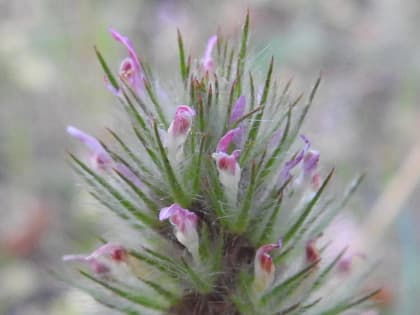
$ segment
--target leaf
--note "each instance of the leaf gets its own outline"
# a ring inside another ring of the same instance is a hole
[[[109,209],[113,212],[119,217],[123,220],[129,223],[134,229],[139,230],[144,230],[144,227],[136,222],[132,222],[132,218],[125,214],[115,209],[116,208],[112,205],[107,201],[106,201],[104,197],[99,195],[94,192],[90,192],[91,195],[99,202],[104,206]]]
[[[248,10],[243,28],[241,42],[238,58],[237,65],[237,73],[236,78],[240,78],[243,76],[245,61],[246,60],[247,48],[249,32],[250,17],[249,10]]]
[[[177,179],[174,171],[168,159],[166,151],[162,144],[156,122],[154,120],[153,124],[153,128],[155,136],[158,146],[160,154],[163,164],[165,174],[173,197],[175,202],[179,203],[183,207],[188,207],[189,203],[186,195],[182,188]]]
[[[314,268],[318,265],[320,260],[315,261],[286,279],[275,286],[261,297],[261,302],[263,305],[269,302],[274,299],[281,301],[287,296],[305,280],[310,273],[314,271]]]
[[[152,84],[148,81],[144,80],[144,85],[147,93],[150,99],[154,105],[158,116],[161,122],[165,127],[166,128],[168,128],[168,123],[164,114],[161,106],[154,92]]]
[[[112,86],[116,89],[119,89],[119,85],[117,80],[115,78],[105,60],[102,55],[99,51],[95,45],[94,48],[97,57],[105,73],[107,78]]]
[[[325,282],[327,278],[327,277],[333,269],[338,263],[341,259],[347,250],[347,247],[340,251],[340,252],[334,259],[320,274],[315,281],[312,288],[315,290],[318,288],[320,288]]]
[[[264,113],[264,106],[261,111],[259,111],[254,120],[249,131],[247,141],[244,152],[241,156],[241,164],[245,163],[248,159],[250,153],[255,143]],[[270,88],[271,79],[274,65],[274,60],[272,57],[269,67],[266,78],[263,93],[259,105],[264,105],[266,102]]]
[[[180,68],[181,78],[185,83],[188,77],[187,66],[185,62],[185,54],[184,50],[183,41],[181,33],[179,29],[177,29],[177,36],[178,42],[179,56]]]
[[[163,306],[161,301],[156,301],[150,297],[146,297],[142,295],[133,294],[132,292],[125,291],[98,278],[91,275],[84,271],[80,270],[81,275],[85,277],[106,289],[110,291],[118,296],[127,300],[134,303],[150,309],[161,311],[167,311],[167,306]]]
[[[343,302],[326,311],[322,311],[322,315],[335,315],[340,314],[345,311],[349,309],[359,305],[365,302],[380,292],[380,289],[377,289],[353,301],[347,302]]]
[[[283,239],[284,244],[287,244],[292,238],[302,225],[319,199],[322,193],[330,180],[331,179],[334,172],[333,168],[329,173],[314,197],[311,200],[305,208],[300,216],[297,220],[292,226],[286,233]]]
[[[257,172],[256,167],[256,163],[253,163],[251,169],[251,174],[247,190],[245,194],[244,200],[237,219],[235,226],[235,231],[239,233],[243,233],[247,229],[249,220],[250,219],[249,214],[253,201],[255,195],[256,181],[255,182]]]
[[[115,199],[117,201],[131,214],[141,222],[148,226],[153,227],[156,221],[140,211],[134,204],[123,196],[118,190],[113,187],[104,179],[98,175],[90,169],[82,162],[76,157],[72,154],[70,154],[70,158],[74,161],[77,166],[89,175],[93,177],[96,182],[112,195]]]
[[[129,179],[116,169],[113,170],[117,173],[117,174],[136,194],[144,203],[152,215],[156,215],[158,212],[159,206],[151,199],[138,187]]]

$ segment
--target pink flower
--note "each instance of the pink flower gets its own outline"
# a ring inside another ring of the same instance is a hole
[[[118,244],[114,243],[108,243],[103,245],[90,254],[88,255],[66,255],[62,257],[63,261],[75,261],[83,263],[88,265],[94,273],[103,275],[104,274],[108,274],[111,270],[112,264],[116,264],[120,263],[127,262],[128,257],[128,253],[126,249],[122,246]]]
[[[172,161],[179,162],[182,158],[183,150],[183,146],[191,129],[193,118],[195,115],[195,111],[190,107],[186,105],[179,105],[175,113],[174,118],[171,123],[168,129],[165,139],[164,143],[168,151],[168,155]]]
[[[238,126],[237,128],[230,130],[220,139],[218,143],[216,148],[216,152],[227,152],[229,146],[234,138],[238,136],[242,131]]]
[[[168,219],[174,227],[175,236],[180,243],[186,247],[196,261],[199,261],[199,238],[197,230],[198,222],[198,218],[195,213],[183,208],[178,204],[175,203],[170,206],[161,209],[159,215],[159,220],[162,221]]]
[[[316,157],[315,153],[308,154],[309,149],[311,144],[309,140],[303,135],[300,136],[305,143],[305,147],[291,159],[286,162],[280,173],[279,180],[279,185],[282,185],[292,177],[291,172],[294,168],[298,165],[307,157],[307,162],[304,161],[303,170],[307,172],[312,172],[314,168],[317,164],[319,157],[319,153],[317,157]],[[318,153],[315,150],[314,152]]]
[[[277,243],[264,245],[259,248],[256,253],[254,264],[254,289],[256,293],[262,293],[273,283],[275,275],[275,267],[272,258],[269,254],[272,250],[282,248],[282,243],[280,239]]]
[[[203,57],[201,60],[201,65],[203,72],[204,73],[209,72],[209,73],[214,71],[214,62],[212,58],[212,52],[214,47],[217,42],[217,37],[218,36],[214,35],[209,38],[207,46]]]
[[[120,65],[119,72],[120,78],[124,80],[135,92],[139,94],[143,93],[144,87],[144,77],[141,66],[136,53],[130,40],[126,37],[122,35],[115,30],[110,27],[110,31],[113,38],[121,43],[127,48],[129,56],[122,61]],[[119,95],[118,91],[113,94]]]
[[[139,178],[135,175],[131,169],[124,164],[120,162],[115,163],[109,154],[103,147],[97,139],[76,128],[72,126],[67,126],[67,132],[72,136],[84,143],[89,150],[91,154],[91,164],[94,169],[108,171],[114,168],[125,177],[138,187],[141,187],[142,184]]]
[[[105,170],[109,169],[113,162],[111,157],[107,151],[103,147],[97,139],[82,131],[72,126],[67,126],[67,133],[73,137],[81,141],[90,150],[91,156],[92,167],[96,169],[100,169]]]

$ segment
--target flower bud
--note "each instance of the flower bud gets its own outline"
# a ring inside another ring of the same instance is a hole
[[[275,275],[275,267],[272,258],[269,254],[272,250],[281,248],[282,244],[281,239],[277,243],[264,245],[259,248],[256,253],[254,264],[254,281],[253,285],[255,293],[259,294],[263,292],[273,283]]]
[[[239,164],[237,160],[241,151],[235,150],[230,155],[224,152],[216,152],[212,154],[212,157],[216,162],[217,167],[219,175],[219,179],[222,184],[226,190],[226,195],[233,204],[236,203],[239,181],[240,181],[241,171]]]
[[[174,162],[178,162],[182,159],[183,151],[183,146],[191,129],[193,118],[195,115],[195,111],[190,107],[186,105],[179,105],[175,113],[174,118],[171,123],[166,134],[164,144],[168,151],[168,156],[170,160]]]

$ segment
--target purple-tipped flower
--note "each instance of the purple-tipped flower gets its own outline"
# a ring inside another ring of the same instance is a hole
[[[281,170],[279,178],[280,186],[282,185],[292,177],[291,172],[304,158],[307,153],[309,149],[311,144],[309,140],[303,135],[301,135],[302,140],[305,142],[305,147],[290,160],[286,162],[282,170]],[[312,162],[312,158],[311,160],[308,162]],[[316,165],[317,161],[315,164]]]
[[[183,147],[189,133],[190,133],[193,120],[195,113],[194,109],[186,105],[179,105],[175,113],[174,118],[171,123],[168,129],[167,133],[165,137],[165,146],[168,151],[168,155],[171,161],[176,162],[180,161],[182,159]]]
[[[234,123],[244,115],[246,103],[246,99],[243,95],[239,97],[232,109],[229,122],[232,125]]]
[[[168,219],[174,227],[175,236],[180,243],[185,246],[187,250],[191,253],[195,261],[199,262],[199,238],[197,230],[198,222],[198,218],[195,213],[183,208],[178,204],[175,203],[170,206],[161,209],[159,215],[159,220],[162,221]]]
[[[226,195],[229,199],[231,203],[235,204],[237,196],[238,188],[239,183],[241,174],[241,170],[237,160],[240,154],[240,150],[235,150],[230,155],[222,151],[213,153],[212,157],[216,162],[217,167],[219,175],[219,179],[222,184],[226,190]]]
[[[72,126],[67,126],[67,133],[73,137],[81,141],[87,147],[91,154],[92,168],[106,170],[112,165],[112,159],[108,152],[106,151],[97,139],[82,131]]]
[[[216,43],[217,43],[217,39],[218,39],[216,35],[214,35],[209,38],[205,52],[203,57],[201,60],[201,65],[203,73],[210,72],[208,73],[213,72],[214,68],[214,62],[212,56],[212,52]]]
[[[122,35],[115,30],[110,27],[110,32],[114,39],[121,43],[127,48],[129,56],[121,62],[119,70],[119,74],[120,78],[124,80],[136,93],[141,94],[144,89],[144,78],[141,66],[136,53],[130,40],[126,37]],[[116,91],[110,90],[114,94],[119,95],[121,91]]]
[[[259,294],[263,292],[273,283],[275,274],[275,267],[272,258],[269,254],[272,250],[282,248],[282,243],[280,239],[277,243],[264,245],[259,248],[256,253],[254,263],[254,285],[253,283],[255,293]]]
[[[63,261],[75,261],[83,263],[88,265],[94,273],[103,275],[107,274],[111,271],[111,267],[112,263],[118,263],[127,262],[128,257],[128,253],[126,249],[121,245],[114,243],[107,243],[97,249],[89,255],[66,255],[62,257]]]

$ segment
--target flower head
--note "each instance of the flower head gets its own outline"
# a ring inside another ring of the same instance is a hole
[[[100,169],[104,170],[109,169],[112,163],[112,159],[108,152],[106,151],[97,139],[82,131],[72,126],[67,126],[67,133],[73,137],[81,141],[87,147],[91,154],[91,158],[92,166],[96,169]]]
[[[75,261],[83,263],[88,265],[94,273],[103,275],[104,274],[108,274],[111,270],[112,264],[127,262],[128,257],[128,253],[126,249],[121,245],[114,243],[108,243],[103,245],[90,254],[88,255],[66,255],[62,257],[63,261]]]
[[[199,242],[199,238],[197,230],[198,222],[198,218],[195,213],[183,208],[179,204],[175,203],[170,206],[161,209],[159,215],[159,220],[162,221],[168,219],[174,227],[176,237],[179,242],[186,247],[189,252],[190,252],[194,259],[198,261],[199,256],[198,252]]]
[[[264,245],[259,248],[256,253],[254,263],[254,289],[257,294],[263,292],[273,283],[275,274],[275,267],[270,253],[272,250],[281,248],[282,244],[281,239],[277,243]]]
[[[214,69],[214,62],[212,56],[212,52],[216,43],[217,43],[217,39],[218,39],[216,35],[214,35],[209,38],[205,52],[203,57],[201,60],[201,66],[204,73],[208,72],[212,72]]]

